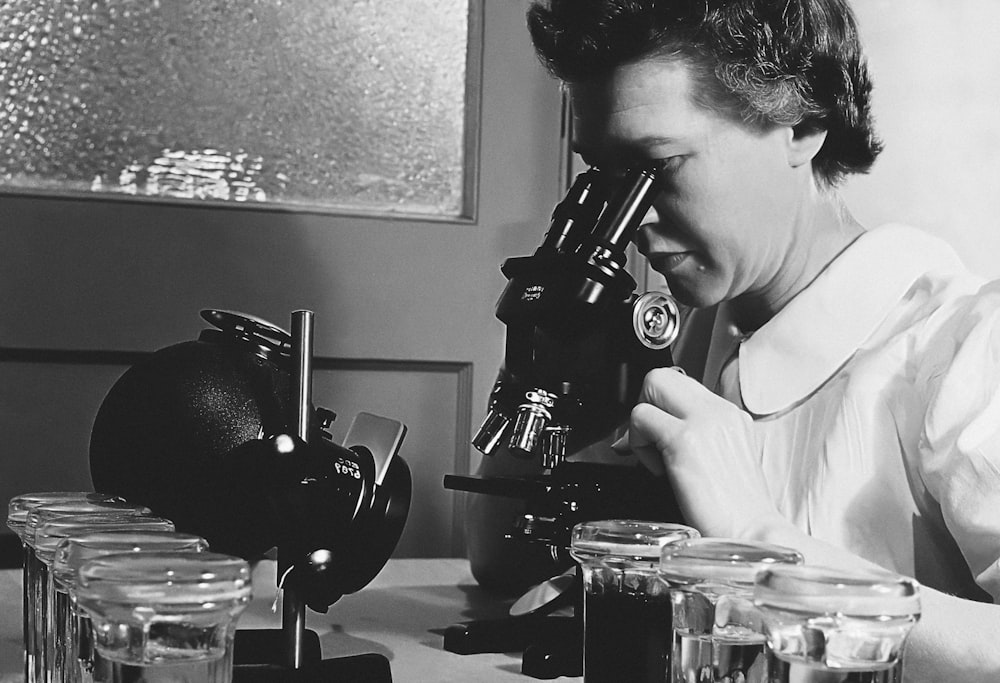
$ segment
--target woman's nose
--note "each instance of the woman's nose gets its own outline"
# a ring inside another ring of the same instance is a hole
[[[656,229],[659,225],[660,221],[660,217],[655,208],[651,206],[640,222],[640,226],[636,233],[633,241],[641,253],[645,254],[648,250],[650,245],[656,238]]]

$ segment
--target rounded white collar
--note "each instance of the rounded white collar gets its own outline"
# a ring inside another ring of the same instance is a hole
[[[712,386],[735,345],[739,346],[739,382],[743,403],[749,412],[758,416],[770,415],[786,409],[811,395],[842,367],[886,318],[919,277],[931,271],[962,269],[962,264],[954,250],[942,240],[909,226],[889,224],[864,233],[834,259],[823,272],[762,327],[748,336],[743,334],[733,324],[726,303],[721,304],[717,313],[705,373],[706,385]]]

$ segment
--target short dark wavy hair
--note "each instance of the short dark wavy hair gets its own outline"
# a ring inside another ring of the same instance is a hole
[[[557,78],[570,83],[600,79],[618,66],[648,57],[665,56],[683,60],[703,85],[698,103],[760,129],[783,124],[810,131],[827,130],[827,139],[813,163],[814,173],[829,185],[836,185],[846,174],[868,172],[883,147],[875,132],[871,112],[871,80],[859,39],[855,16],[845,0],[537,0],[528,11],[528,26],[539,58]]]

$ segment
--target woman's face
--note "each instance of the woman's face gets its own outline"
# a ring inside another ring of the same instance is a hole
[[[610,170],[655,163],[662,168],[659,193],[635,240],[653,268],[664,275],[674,297],[691,306],[706,306],[747,294],[764,297],[779,276],[796,243],[795,224],[806,198],[804,174],[789,161],[790,127],[758,131],[694,104],[693,88],[699,87],[685,64],[671,60],[647,60],[620,67],[606,79],[570,86],[574,117],[576,149],[588,163]]]

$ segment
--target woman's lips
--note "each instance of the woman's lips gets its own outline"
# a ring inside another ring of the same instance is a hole
[[[661,273],[667,273],[679,267],[689,256],[691,252],[676,252],[672,253],[665,253],[651,254],[647,257],[653,269]]]

